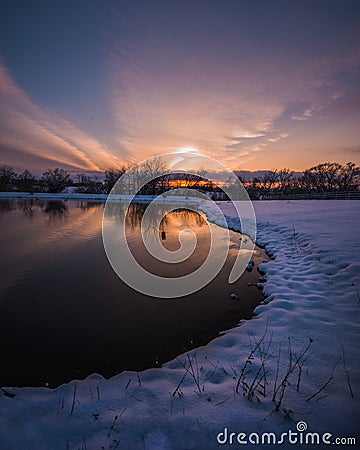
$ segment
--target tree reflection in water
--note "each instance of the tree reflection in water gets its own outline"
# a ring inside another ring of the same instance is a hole
[[[47,201],[45,207],[43,211],[48,217],[51,221],[66,220],[66,219],[68,215],[68,208],[64,201]]]

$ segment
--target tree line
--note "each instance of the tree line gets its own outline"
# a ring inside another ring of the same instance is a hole
[[[355,191],[359,190],[360,173],[360,169],[355,163],[349,162],[343,165],[335,162],[326,162],[311,167],[307,169],[302,173],[296,173],[288,169],[275,169],[266,171],[262,177],[256,177],[249,182],[244,181],[244,184],[250,196],[254,198],[270,198],[276,196],[288,196],[300,194],[308,194],[312,193],[319,194],[326,194]]]
[[[43,173],[41,177],[36,177],[28,169],[17,175],[10,166],[0,165],[0,191],[39,192],[59,193],[71,185],[79,193],[108,194],[121,176],[126,173],[122,189],[122,193],[138,191],[142,194],[158,194],[176,188],[199,189],[213,193],[215,198],[225,198],[221,188],[207,179],[205,170],[199,170],[196,174],[178,173],[167,174],[167,169],[160,158],[155,158],[150,162],[146,163],[139,169],[135,166],[123,167],[119,169],[111,168],[107,169],[102,176],[91,176],[81,173],[72,178],[67,170],[60,168],[49,169]],[[326,162],[311,167],[299,174],[286,168],[269,170],[251,180],[244,180],[239,177],[251,199],[271,198],[295,195],[304,195],[314,193],[328,194],[343,192],[359,191],[360,169],[355,163],[349,162],[343,165],[335,162]],[[143,186],[143,181],[146,177],[153,180]]]
[[[105,171],[105,179],[96,176],[92,177],[82,173],[77,174],[73,179],[70,173],[66,170],[62,168],[49,169],[43,173],[41,177],[36,177],[27,169],[19,174],[15,173],[11,166],[4,165],[0,165],[0,192],[16,191],[23,192],[42,192],[59,193],[68,187],[74,186],[79,193],[93,193],[97,194],[110,192],[112,187],[124,171],[121,170],[111,169]]]

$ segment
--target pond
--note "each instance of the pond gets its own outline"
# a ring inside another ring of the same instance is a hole
[[[239,249],[240,233],[230,232],[231,241],[227,260],[222,270],[209,284],[196,293],[179,298],[159,299],[135,291],[119,279],[108,262],[103,246],[101,231],[104,203],[70,201],[0,200],[0,281],[2,364],[0,379],[0,386],[56,386],[75,378],[81,379],[96,371],[107,378],[125,370],[140,370],[159,366],[187,350],[204,345],[217,336],[220,331],[236,326],[240,319],[250,319],[255,306],[263,299],[263,294],[255,286],[260,275],[255,267],[267,256],[262,249],[255,247],[254,255],[255,269],[250,272],[246,271],[234,285],[228,284],[228,276]],[[161,233],[164,246],[169,250],[176,250],[179,245],[178,237],[180,229],[189,228],[197,235],[197,247],[189,259],[181,264],[154,263],[148,256],[140,238],[141,218],[147,205],[133,203],[126,214],[127,237],[131,250],[144,267],[162,276],[171,277],[185,275],[201,265],[209,249],[212,224],[208,225],[200,213],[178,209],[168,214],[163,221]],[[238,301],[229,297],[234,291],[240,296]]]

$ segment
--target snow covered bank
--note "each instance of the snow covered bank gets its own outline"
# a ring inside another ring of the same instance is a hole
[[[95,374],[84,381],[73,382],[53,390],[42,388],[5,388],[0,396],[0,448],[8,450],[31,449],[194,449],[235,448],[242,445],[236,440],[238,433],[245,433],[238,439],[251,445],[258,440],[273,439],[261,433],[273,433],[278,442],[282,433],[297,432],[296,423],[306,423],[297,429],[319,434],[321,442],[334,441],[339,437],[355,437],[359,441],[360,358],[358,349],[360,322],[359,236],[360,232],[360,203],[356,201],[263,201],[254,203],[258,224],[257,243],[264,245],[274,259],[261,265],[267,279],[264,288],[267,297],[266,304],[258,306],[254,319],[243,323],[207,345],[188,355],[183,355],[159,369],[151,369],[141,373],[125,372],[107,381]],[[239,224],[230,203],[219,203],[232,228],[239,229]],[[281,444],[281,448],[321,448],[317,446]],[[234,444],[230,443],[229,432],[236,432]],[[323,441],[323,432],[333,435]]]
[[[90,201],[94,200],[99,201],[106,201],[108,195],[104,194],[86,194],[68,193],[70,192],[62,193],[48,193],[44,192],[38,193],[16,192],[0,192],[0,199],[12,199],[35,200],[86,200]]]
[[[91,201],[105,202],[108,198],[108,194],[94,194],[72,193],[67,192],[63,193],[33,193],[35,194],[20,192],[0,192],[0,199],[42,200],[68,200]],[[166,194],[160,197],[155,195],[136,195],[133,199],[133,195],[117,194],[112,194],[111,197],[112,201],[121,202],[129,202],[132,198],[134,202],[141,203],[149,203],[155,200],[160,203],[201,203],[201,198],[170,195]]]

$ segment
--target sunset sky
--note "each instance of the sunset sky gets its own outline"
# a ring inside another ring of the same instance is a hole
[[[148,157],[189,147],[218,160],[231,169],[257,170],[286,167],[299,171],[320,162],[331,161],[360,163],[360,1],[328,1],[189,0],[129,0],[25,1],[7,0],[2,3],[0,19],[0,164],[10,164],[17,172],[27,168],[36,174],[52,167],[62,167],[77,172],[93,172],[140,161]]]

